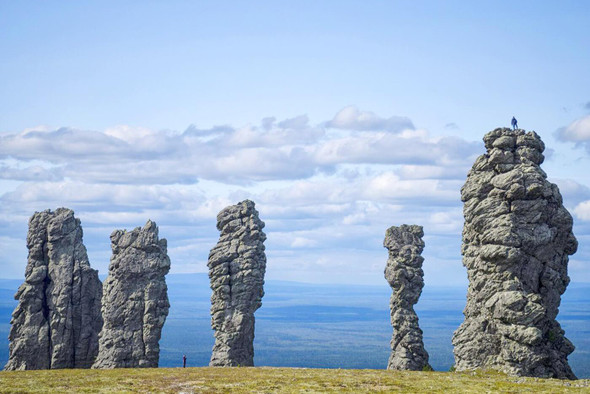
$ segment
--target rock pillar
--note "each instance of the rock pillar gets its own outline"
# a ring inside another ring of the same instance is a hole
[[[167,254],[167,240],[158,238],[158,228],[154,222],[149,220],[143,228],[137,227],[132,231],[116,230],[110,235],[112,253],[108,276],[104,283],[104,294],[102,300],[102,311],[104,325],[99,337],[99,354],[92,368],[119,368],[158,367],[159,357],[159,343],[162,329],[169,311],[169,303],[165,278],[170,268],[170,260]]]
[[[64,368],[89,368],[94,361],[98,352],[98,334],[102,325],[100,310],[102,287],[97,271],[90,267],[85,246],[82,241],[83,233],[79,219],[75,218],[72,209],[60,208],[53,212],[49,210],[36,213],[30,218],[27,238],[28,258],[25,274],[25,281],[19,288],[15,296],[19,303],[12,315],[10,335],[9,358],[5,370],[55,369]]]
[[[386,231],[384,246],[389,250],[389,256],[385,270],[385,277],[393,291],[390,301],[391,321],[393,328],[393,334],[391,342],[391,353],[387,368],[398,370],[418,370],[431,369],[428,363],[429,356],[423,346],[423,333],[419,326],[418,317],[412,306],[417,303],[424,285],[422,265],[424,260],[421,254],[425,245],[423,239],[423,227],[415,225],[402,225],[398,227],[393,226]]]
[[[238,204],[227,207],[217,215],[217,227],[220,232],[219,242],[210,252],[208,264],[212,293],[211,302],[212,328],[215,332],[215,341],[209,366],[252,366],[254,354],[253,344],[255,319],[253,314],[261,305],[261,300],[264,294],[263,288],[266,262],[264,242],[267,236],[263,233],[264,223],[259,218],[254,202],[247,200]]]
[[[463,264],[467,269],[469,285],[464,313],[465,319],[453,336],[455,366],[458,371],[480,368],[496,369],[514,375],[575,379],[567,360],[574,347],[556,320],[560,299],[570,281],[567,272],[568,256],[576,252],[577,242],[572,232],[573,219],[564,206],[557,186],[547,181],[545,172],[539,167],[543,160],[544,144],[535,132],[498,128],[483,136],[487,152],[476,160],[461,191],[465,219],[462,248]]]

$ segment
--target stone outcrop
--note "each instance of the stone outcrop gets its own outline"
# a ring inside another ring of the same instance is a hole
[[[545,172],[540,168],[543,158],[544,145],[537,133],[503,128],[485,134],[484,141],[487,152],[476,160],[461,191],[465,220],[462,245],[463,263],[467,270],[469,282],[464,321],[453,336],[455,366],[458,371],[479,368],[490,368],[514,375],[575,379],[566,357],[575,349],[556,320],[560,299],[570,281],[567,272],[568,256],[576,252],[577,242],[572,232],[573,219],[562,204],[562,198],[557,186],[547,181]]]
[[[149,220],[143,228],[137,227],[132,231],[116,230],[110,235],[112,252],[108,276],[104,283],[104,294],[102,300],[102,315],[105,323],[99,335],[99,354],[92,368],[120,368],[157,367],[159,360],[159,343],[162,329],[169,311],[169,303],[165,278],[170,268],[170,260],[167,254],[167,240],[158,238],[158,229],[155,223]]]
[[[211,302],[212,328],[215,332],[215,341],[209,366],[252,366],[254,354],[253,344],[255,319],[253,314],[261,305],[261,300],[264,294],[263,288],[266,260],[264,243],[266,236],[263,231],[264,223],[259,218],[254,202],[247,200],[238,204],[227,207],[217,215],[217,227],[221,234],[218,243],[210,252],[208,263],[212,293]]]
[[[391,342],[392,351],[388,363],[387,369],[404,370],[432,370],[428,362],[429,356],[423,346],[423,333],[419,326],[418,317],[412,306],[417,303],[424,285],[422,266],[424,259],[421,255],[425,245],[423,239],[423,230],[422,226],[404,224],[399,227],[393,226],[386,231],[384,246],[389,250],[389,256],[385,270],[385,277],[393,291],[390,301],[391,321],[393,328],[393,334]]]
[[[90,267],[85,246],[82,241],[83,233],[79,219],[75,218],[72,209],[60,208],[53,212],[49,210],[35,213],[30,219],[27,238],[28,258],[25,274],[25,281],[19,288],[14,298],[19,302],[12,315],[10,335],[9,358],[5,370],[57,369],[62,368],[89,368],[94,361],[98,352],[98,334],[102,325],[100,310],[102,287],[97,271]]]

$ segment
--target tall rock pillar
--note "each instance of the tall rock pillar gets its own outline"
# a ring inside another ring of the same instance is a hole
[[[398,370],[416,370],[431,369],[428,363],[429,356],[423,346],[423,333],[419,326],[418,317],[412,306],[417,303],[424,285],[422,266],[424,259],[421,255],[424,247],[422,226],[404,224],[399,227],[393,226],[386,231],[384,246],[389,250],[389,256],[385,270],[385,277],[393,291],[390,301],[391,321],[393,328],[393,334],[391,342],[391,353],[387,368]]]
[[[92,368],[119,368],[158,367],[159,359],[159,343],[162,329],[169,311],[169,303],[165,278],[170,268],[170,260],[167,254],[167,240],[158,238],[158,229],[155,223],[149,220],[143,228],[137,227],[132,231],[116,230],[110,235],[112,253],[108,276],[104,283],[104,293],[102,301],[103,328],[99,335],[99,354]]]
[[[463,263],[467,269],[469,285],[464,313],[465,319],[453,336],[455,366],[458,371],[480,368],[490,368],[514,375],[575,379],[566,357],[575,349],[556,320],[560,299],[570,281],[567,272],[568,256],[576,252],[577,242],[572,232],[573,219],[562,204],[562,198],[556,185],[548,182],[542,168],[544,144],[535,132],[498,128],[485,135],[484,140],[487,152],[476,160],[461,191],[465,220],[462,245]]]
[[[30,219],[27,238],[28,258],[25,274],[25,281],[19,288],[15,296],[19,303],[12,314],[9,351],[9,358],[5,370],[55,369],[62,368],[89,368],[94,361],[98,352],[98,334],[102,325],[100,310],[102,287],[97,271],[90,267],[85,246],[82,241],[83,233],[79,219],[75,218],[72,209],[60,208],[53,212],[49,210],[35,213]]]
[[[212,328],[215,332],[215,341],[209,366],[252,366],[254,354],[253,344],[255,319],[253,314],[261,305],[261,300],[264,294],[263,288],[266,260],[264,243],[266,236],[263,231],[264,223],[259,218],[254,202],[246,200],[238,204],[227,207],[217,215],[217,227],[221,234],[218,243],[210,252],[208,264],[212,292],[211,301]]]

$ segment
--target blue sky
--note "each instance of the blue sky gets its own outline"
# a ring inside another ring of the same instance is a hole
[[[538,131],[547,146],[545,172],[561,189],[566,206],[574,217],[580,251],[571,258],[570,273],[574,281],[590,282],[590,177],[590,3],[578,1],[551,2],[355,1],[240,2],[236,1],[4,2],[0,2],[0,256],[3,277],[22,277],[27,254],[25,242],[28,217],[36,210],[69,206],[82,221],[91,264],[105,274],[110,254],[109,233],[116,228],[135,228],[151,218],[159,224],[161,236],[168,238],[173,272],[205,272],[208,251],[216,242],[215,216],[222,207],[245,198],[253,198],[267,227],[268,277],[299,281],[385,284],[382,272],[388,255],[381,243],[387,226],[414,223],[425,226],[426,284],[466,284],[459,250],[462,218],[459,190],[474,159],[483,152],[482,135],[495,127],[507,125],[514,114],[522,128]]]

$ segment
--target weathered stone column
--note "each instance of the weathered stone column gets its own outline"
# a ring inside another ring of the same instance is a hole
[[[85,246],[82,241],[83,233],[79,219],[75,218],[72,209],[60,208],[53,212],[49,210],[35,213],[30,219],[27,238],[28,258],[25,274],[25,281],[19,288],[15,296],[19,303],[12,315],[10,335],[9,358],[5,370],[55,369],[62,368],[89,368],[94,361],[98,352],[98,334],[102,325],[100,310],[102,287],[97,271],[90,267]]]
[[[422,266],[424,259],[421,255],[424,247],[422,226],[404,224],[399,227],[393,226],[386,231],[384,246],[389,250],[389,256],[385,270],[385,277],[393,291],[390,301],[391,321],[393,328],[393,334],[391,342],[391,353],[387,368],[398,370],[415,370],[432,369],[428,363],[429,356],[423,346],[423,333],[419,326],[418,317],[412,306],[417,303],[424,285]]]
[[[573,219],[562,204],[562,198],[557,186],[547,181],[545,172],[539,167],[543,160],[544,145],[537,133],[499,128],[484,135],[486,152],[476,160],[461,191],[465,220],[462,245],[463,263],[467,270],[469,285],[464,313],[465,320],[455,333],[453,339],[456,369],[460,371],[478,368],[490,368],[516,375],[575,379],[567,360],[574,347],[556,320],[560,299],[570,281],[567,272],[568,256],[576,252],[577,242],[572,232]]]
[[[261,300],[264,294],[263,288],[266,260],[264,243],[266,236],[263,231],[264,223],[259,218],[254,202],[246,200],[238,204],[227,207],[217,215],[217,227],[221,234],[218,243],[210,252],[208,264],[212,293],[211,302],[212,328],[215,332],[215,341],[209,366],[252,366],[254,354],[253,344],[255,319],[253,314],[261,305]]]
[[[110,235],[112,252],[108,276],[104,283],[104,293],[102,301],[103,328],[99,335],[99,354],[92,368],[121,368],[158,367],[159,357],[159,343],[162,329],[169,311],[169,303],[165,278],[170,268],[170,260],[167,254],[167,240],[158,238],[158,229],[155,223],[149,220],[143,228],[137,227],[132,231],[116,230]]]

